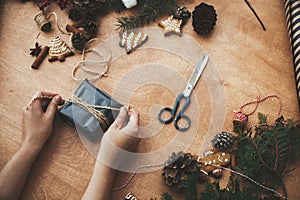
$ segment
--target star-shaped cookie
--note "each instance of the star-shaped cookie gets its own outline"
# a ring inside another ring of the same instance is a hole
[[[182,20],[176,19],[172,16],[169,17],[169,18],[160,22],[159,23],[160,26],[164,28],[165,36],[169,35],[173,33],[178,34],[180,37],[182,33],[181,32],[181,28]]]

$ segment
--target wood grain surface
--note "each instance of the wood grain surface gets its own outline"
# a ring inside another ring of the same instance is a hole
[[[261,97],[275,93],[281,97],[283,104],[282,114],[287,118],[299,119],[292,61],[282,0],[250,1],[266,26],[267,31],[263,31],[258,22],[243,0],[220,1],[214,0],[206,0],[205,2],[214,6],[218,15],[217,23],[213,32],[208,37],[200,37],[193,31],[191,18],[182,29],[183,37],[187,36],[202,48],[204,52],[195,52],[199,54],[206,52],[210,57],[210,64],[217,70],[219,79],[214,80],[215,75],[207,72],[199,82],[192,96],[192,105],[186,112],[195,118],[189,133],[193,136],[185,150],[196,154],[203,150],[209,150],[211,133],[207,134],[211,128],[227,131],[232,131],[233,111],[239,108],[242,104],[255,99],[258,93]],[[66,62],[43,62],[38,70],[31,69],[34,58],[29,55],[29,50],[37,41],[43,46],[48,44],[50,36],[57,33],[69,44],[69,36],[60,34],[55,25],[55,21],[51,19],[53,27],[50,33],[42,33],[32,19],[39,10],[33,2],[26,2],[3,0],[0,4],[0,75],[1,79],[0,102],[0,169],[4,166],[16,150],[21,139],[21,108],[26,105],[37,90],[57,92],[65,98],[70,97],[78,85],[71,77],[72,68],[81,60],[81,54],[66,58]],[[152,136],[143,139],[138,148],[139,152],[147,153],[156,151],[167,145],[176,137],[191,138],[186,132],[181,137],[172,124],[163,127],[156,121],[156,113],[163,106],[172,106],[176,96],[184,87],[184,80],[188,79],[193,68],[190,62],[173,53],[158,49],[142,48],[128,55],[120,47],[114,47],[124,52],[121,56],[115,57],[109,65],[108,77],[93,83],[99,88],[106,91],[125,104],[129,104],[136,108],[140,114],[140,121],[145,133]],[[53,134],[34,163],[20,199],[80,199],[88,184],[95,161],[93,154],[78,135],[76,129],[69,126],[57,117],[55,123]],[[161,177],[161,169],[138,174],[128,186],[122,190],[113,193],[112,199],[123,199],[128,192],[132,192],[140,199],[158,198],[162,192],[169,192],[177,199],[183,199],[183,196],[172,191],[165,186]],[[97,36],[102,40],[108,40],[118,35],[115,25],[118,16],[131,14],[130,10],[123,13],[112,13],[99,19],[99,31]],[[290,199],[300,199],[299,185],[300,163],[290,166],[297,168],[284,178]],[[278,101],[268,100],[259,106],[258,111],[267,114],[274,121],[277,115]],[[54,1],[47,9],[46,13],[57,12],[59,25],[63,27],[69,22],[66,10],[61,11]],[[212,99],[209,80],[215,81],[213,88],[224,88],[224,99]],[[191,10],[202,1],[184,0],[178,2]],[[220,111],[221,121],[212,121],[218,113],[213,112],[215,103],[224,106],[224,111]],[[123,184],[131,173],[120,172],[115,186]],[[172,75],[163,70],[155,70],[158,65],[163,69],[172,69],[175,75],[182,79],[174,79]],[[175,88],[171,89],[155,83],[156,80],[163,80]],[[151,125],[161,127],[157,134],[152,133]],[[251,124],[257,123],[256,113],[250,117]],[[169,39],[176,41],[178,36],[171,35]],[[147,27],[158,27],[156,22]],[[195,110],[199,110],[200,114],[195,114]],[[150,82],[145,84],[142,80]],[[142,70],[148,67],[148,71]]]

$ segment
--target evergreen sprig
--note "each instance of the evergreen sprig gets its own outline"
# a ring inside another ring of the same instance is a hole
[[[253,138],[240,134],[238,138],[238,142],[237,149],[233,152],[235,155],[237,164],[236,170],[248,176],[265,185],[270,186],[276,189],[280,187],[286,195],[285,187],[282,179],[284,175],[290,171],[287,167],[292,161],[299,160],[300,132],[299,121],[287,120],[286,122],[282,117],[275,121],[277,122],[273,125],[260,125],[255,128],[255,134]],[[265,115],[259,114],[260,123],[267,122],[267,116]],[[258,191],[258,186],[248,183],[249,190]],[[268,192],[260,190],[265,194]],[[273,196],[270,192],[269,195]]]
[[[170,193],[163,193],[161,196],[161,200],[172,200],[172,197],[168,194]]]
[[[184,193],[185,199],[193,200],[197,200],[198,199],[197,195],[197,191],[196,186],[198,181],[199,175],[199,171],[197,171],[190,175],[190,176],[185,184],[185,188]]]
[[[160,200],[172,200],[172,198],[169,194],[169,193],[166,192],[166,193],[161,194]],[[149,200],[158,200],[156,198],[152,198]]]
[[[132,29],[137,28],[156,20],[158,16],[159,16],[163,14],[170,14],[177,8],[178,8],[177,4],[177,0],[140,0],[137,6],[139,11],[138,14],[131,16],[121,17],[117,19],[117,30],[123,31]]]
[[[213,199],[220,200],[228,199],[233,200],[262,200],[262,198],[254,193],[249,192],[249,191],[242,187],[239,180],[235,175],[231,175],[231,176],[226,188],[222,189],[220,187],[219,182],[213,182],[215,183],[208,182],[204,191],[205,192],[202,192],[200,197],[199,200],[209,200]]]
[[[284,175],[293,170],[287,168],[288,164],[300,160],[300,121],[295,121],[289,118],[286,122],[282,116],[272,125],[268,125],[267,120],[267,116],[259,113],[259,125],[253,129],[249,129],[247,133],[238,132],[237,143],[237,147],[233,152],[235,155],[237,164],[233,169],[268,187],[278,190],[283,190],[285,197],[287,194],[283,180]],[[209,200],[213,199],[220,200],[226,199],[235,200],[244,200],[281,199],[278,197],[274,196],[274,193],[263,189],[256,184],[242,177],[232,174],[226,188],[221,189],[218,181],[216,182],[208,182],[204,190],[198,198],[195,189],[197,184],[192,177],[185,187],[185,199],[194,200]]]

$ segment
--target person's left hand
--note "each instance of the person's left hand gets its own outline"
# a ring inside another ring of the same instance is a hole
[[[47,92],[38,92],[34,95],[33,99],[37,97],[44,96],[48,96],[53,97],[49,104],[47,105],[40,99],[36,99],[31,101],[28,106],[23,108],[22,113],[22,138],[21,145],[30,148],[34,150],[40,150],[49,137],[52,131],[54,118],[58,105],[63,103],[61,96],[53,93]],[[44,112],[44,107],[46,108]]]

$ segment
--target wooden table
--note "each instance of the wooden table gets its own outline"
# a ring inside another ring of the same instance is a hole
[[[222,130],[232,131],[233,110],[238,109],[242,104],[255,99],[258,93],[261,97],[275,93],[281,97],[283,104],[282,114],[287,118],[299,119],[294,77],[290,48],[284,14],[282,0],[250,1],[265,24],[268,31],[264,32],[243,0],[223,1],[207,0],[206,3],[214,5],[218,15],[217,24],[214,31],[207,37],[200,37],[193,31],[191,18],[183,28],[183,35],[190,37],[204,49],[209,55],[219,73],[220,80],[218,84],[224,88],[225,95],[224,126],[220,125]],[[55,27],[48,33],[41,33],[36,40],[39,30],[33,20],[34,15],[39,11],[32,2],[21,3],[17,1],[3,0],[1,4],[1,36],[0,40],[1,84],[0,106],[1,110],[0,130],[0,167],[2,168],[18,147],[21,136],[21,108],[26,105],[37,90],[53,91],[69,98],[78,84],[71,77],[72,68],[82,59],[80,54],[67,58],[65,62],[61,63],[57,61],[52,63],[45,60],[37,71],[30,68],[34,58],[29,55],[29,48],[33,47],[37,40],[42,46],[48,44],[49,38],[53,33],[59,33]],[[56,118],[53,134],[35,162],[24,189],[21,199],[79,199],[85,190],[92,172],[95,160],[82,143],[75,129],[65,124],[60,118]],[[144,49],[128,55],[124,54],[110,64],[108,77],[93,83],[98,87],[116,96],[120,99],[128,94],[127,90],[121,94],[114,93],[114,89],[120,82],[122,76],[139,65],[158,62],[173,69],[187,79],[192,71],[191,64],[177,56],[171,56],[168,52],[148,49]],[[159,86],[144,85],[132,91],[129,102],[141,113],[141,125],[146,126],[152,120],[149,111],[151,104],[172,105],[176,94],[182,90],[184,86],[175,91],[171,91]],[[162,192],[174,193],[164,186],[161,176],[161,169],[152,172],[139,174],[135,177],[130,185],[123,190],[113,193],[113,199],[122,199],[128,192],[132,192],[138,197],[142,199],[158,198]],[[204,119],[195,125],[196,129],[195,136],[187,151],[198,153],[200,146],[207,150],[211,144],[204,134],[209,129],[211,104],[208,87],[202,79],[195,90],[194,100],[198,100],[200,110]],[[162,133],[143,140],[138,148],[138,152],[151,152],[165,145],[178,134],[172,125],[162,128]],[[119,13],[111,13],[99,20],[100,28],[97,36],[104,41],[114,35],[118,34],[114,25]],[[300,183],[298,178],[300,173],[299,163],[292,167],[298,167],[285,178],[289,198],[294,199],[300,199],[300,194],[297,187]],[[278,104],[276,100],[270,100],[261,104],[258,110],[269,115],[270,120],[275,120]],[[54,10],[58,15],[59,24],[64,27],[69,21],[66,10],[61,11],[54,1],[47,9],[47,13]],[[185,5],[191,12],[200,1],[180,1],[180,5]],[[130,174],[120,173],[116,185],[124,183]],[[256,113],[250,119],[253,123],[257,122]],[[65,35],[61,35],[62,39],[68,42],[69,38]],[[157,23],[152,23],[148,27],[157,27]]]

